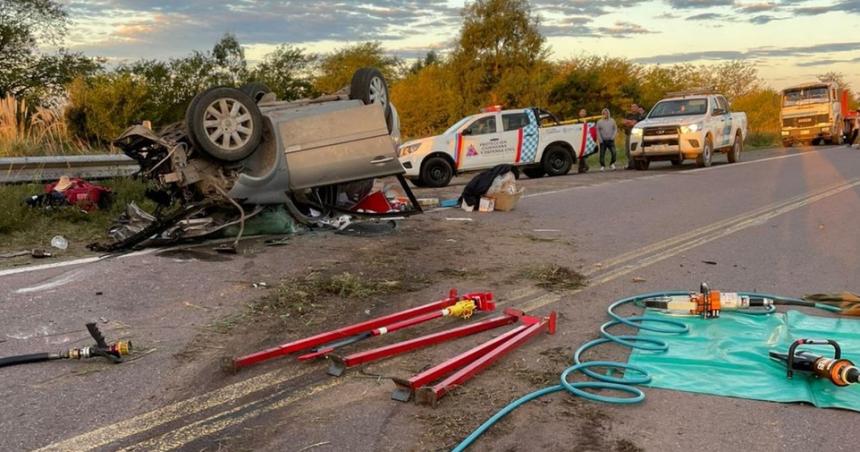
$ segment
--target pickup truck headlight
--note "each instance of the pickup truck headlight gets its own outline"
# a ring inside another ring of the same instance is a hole
[[[641,128],[633,128],[631,131],[631,136],[634,137],[642,137],[643,133],[643,129]]]
[[[684,133],[694,133],[698,131],[702,128],[702,124],[698,123],[694,124],[693,124],[681,127],[681,132]]]
[[[401,146],[399,149],[399,157],[405,157],[415,152],[419,149],[421,145],[420,143],[415,143],[417,144],[413,144],[406,146]]]

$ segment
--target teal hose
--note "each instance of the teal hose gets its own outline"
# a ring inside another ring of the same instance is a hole
[[[611,319],[600,327],[602,337],[585,343],[576,350],[573,356],[573,365],[565,369],[560,376],[560,384],[544,388],[528,394],[510,403],[488,419],[454,448],[452,452],[462,452],[497,422],[523,404],[546,395],[562,391],[589,400],[613,404],[633,404],[641,402],[645,397],[644,392],[635,386],[651,382],[651,376],[642,368],[625,363],[612,361],[582,361],[582,355],[591,348],[606,343],[615,343],[633,349],[658,352],[667,351],[668,343],[660,339],[611,334],[608,330],[616,325],[624,325],[646,331],[669,334],[684,334],[689,332],[689,326],[678,320],[648,318],[641,316],[624,317],[614,312],[618,307],[656,297],[682,295],[689,295],[690,291],[669,291],[642,294],[618,300],[610,305],[607,312]],[[787,303],[813,307],[834,312],[840,312],[840,308],[818,303],[814,304],[803,300],[762,293],[744,292],[739,294],[752,297],[767,298]],[[586,389],[611,390],[628,393],[631,397],[619,397],[605,396],[586,391]],[[620,378],[594,371],[590,368],[625,370],[625,376]],[[569,382],[568,377],[578,371],[597,381]],[[765,310],[753,310],[746,314],[768,315],[776,311],[772,305]],[[633,371],[635,375],[627,375],[627,371]]]

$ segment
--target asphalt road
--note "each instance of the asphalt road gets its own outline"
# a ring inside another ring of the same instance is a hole
[[[135,450],[423,450],[449,446],[460,438],[417,442],[428,408],[387,401],[389,388],[372,379],[329,379],[318,369],[283,361],[232,377],[205,379],[217,363],[184,359],[182,353],[197,345],[201,328],[237,310],[260,294],[251,284],[305,271],[311,263],[351,259],[349,238],[333,240],[317,235],[294,238],[289,246],[277,248],[253,246],[234,259],[196,252],[145,253],[74,265],[0,271],[0,356],[88,344],[84,323],[98,318],[109,340],[120,337],[140,343],[142,352],[132,362],[113,366],[98,362],[56,362],[1,369],[0,449],[109,450],[128,448]],[[649,172],[622,171],[523,181],[528,194],[513,213],[482,214],[450,210],[429,212],[399,234],[425,234],[423,227],[454,223],[447,218],[469,217],[471,229],[493,231],[482,239],[488,254],[499,239],[498,231],[522,232],[573,241],[575,248],[550,250],[541,241],[508,243],[503,266],[516,266],[522,256],[562,263],[588,275],[589,286],[573,293],[518,292],[514,284],[501,282],[503,303],[543,314],[554,308],[561,313],[560,333],[516,352],[510,360],[529,360],[529,351],[552,346],[568,349],[594,337],[611,300],[636,293],[669,289],[695,289],[701,280],[719,288],[790,294],[844,290],[860,292],[860,234],[856,233],[860,204],[860,151],[843,146],[770,150],[745,154],[743,163],[702,169],[653,165]],[[857,413],[649,389],[644,404],[625,407],[587,405],[582,409],[600,416],[587,422],[565,418],[563,395],[524,407],[476,446],[478,450],[592,449],[647,450],[854,450],[860,437],[855,429]],[[465,421],[469,429],[529,387],[520,384]],[[469,385],[506,388],[505,367],[489,370]],[[619,441],[582,443],[584,429]],[[456,194],[463,180],[445,190],[422,190],[418,194]],[[452,403],[432,410],[439,416],[460,409]],[[441,286],[432,286],[415,297],[439,293]],[[625,352],[613,349],[606,358],[623,358]]]

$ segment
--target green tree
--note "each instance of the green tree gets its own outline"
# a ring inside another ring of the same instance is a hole
[[[624,58],[590,56],[572,59],[561,64],[549,97],[551,108],[564,117],[575,117],[580,109],[586,109],[589,115],[596,115],[604,108],[609,108],[613,114],[626,112],[631,102],[641,103],[641,89],[638,79],[640,68]]]
[[[87,140],[108,143],[117,138],[125,128],[146,118],[144,114],[147,102],[150,97],[147,84],[127,74],[112,74],[76,79],[69,86],[69,104],[66,110],[66,116],[69,126],[76,135]]]
[[[462,13],[464,21],[451,62],[456,88],[463,98],[460,114],[470,113],[480,106],[490,103],[500,103],[509,108],[522,107],[540,102],[545,96],[542,82],[546,76],[541,70],[550,67],[545,65],[548,55],[544,38],[538,31],[539,19],[532,13],[528,0],[477,0],[465,6]]]
[[[408,75],[393,85],[391,89],[392,101],[397,107],[400,118],[402,136],[407,139],[439,134],[459,119],[459,111],[461,99],[453,87],[452,81],[453,75],[448,65],[442,64],[430,64],[416,72]]]
[[[262,60],[253,70],[250,78],[265,83],[280,99],[291,100],[312,96],[313,86],[310,79],[312,65],[316,60],[316,55],[308,54],[303,49],[285,44],[277,47],[274,51],[264,56]]]
[[[348,85],[351,81],[353,75],[356,70],[365,67],[374,67],[380,70],[390,84],[396,81],[399,68],[402,62],[399,58],[387,55],[379,42],[366,42],[342,48],[320,58],[317,70],[318,74],[314,81],[314,89],[321,93],[332,93]]]
[[[100,61],[84,57],[83,55],[62,50],[52,55],[43,55],[38,52],[39,43],[60,45],[65,34],[68,18],[60,2],[49,0],[0,0],[0,82],[0,98],[9,95],[20,97],[28,97],[33,102],[44,104],[62,91],[64,85],[77,75],[94,73],[102,66]]]
[[[416,74],[424,68],[432,65],[439,64],[441,60],[440,59],[438,54],[434,51],[428,51],[423,59],[420,58],[411,65],[409,69],[409,74]]]
[[[244,82],[248,77],[248,73],[247,62],[245,58],[244,51],[235,35],[226,32],[222,37],[214,46],[211,55],[213,65],[216,71],[213,75],[226,85],[236,86]]]

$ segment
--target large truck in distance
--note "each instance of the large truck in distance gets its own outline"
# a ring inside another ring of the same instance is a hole
[[[781,126],[781,136],[783,145],[787,147],[796,143],[805,144],[813,144],[817,142],[825,142],[831,144],[843,144],[844,124],[843,100],[838,85],[834,82],[813,82],[787,88],[782,91],[780,116]]]

